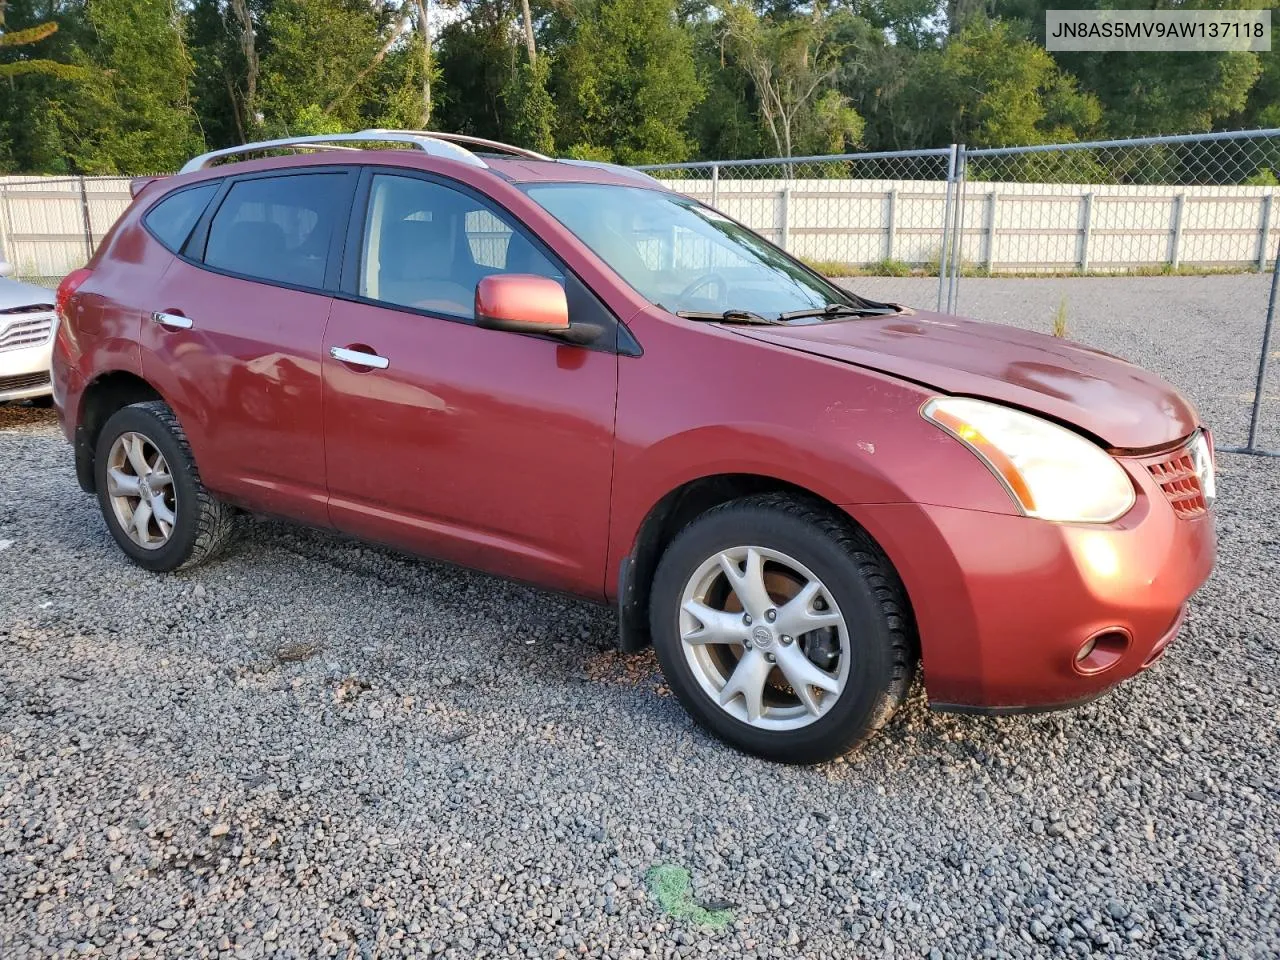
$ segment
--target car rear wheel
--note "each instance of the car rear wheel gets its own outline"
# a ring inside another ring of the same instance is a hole
[[[773,760],[796,763],[820,762],[843,754],[883,725],[906,696],[916,661],[909,612],[899,579],[881,552],[865,533],[820,506],[772,493],[735,501],[708,511],[681,532],[665,551],[655,576],[651,600],[651,629],[664,674],[686,708],[700,723],[736,748]]]
[[[217,554],[231,538],[234,524],[234,508],[217,500],[203,486],[183,430],[172,410],[163,401],[149,401],[126,406],[110,416],[98,439],[95,458],[96,484],[100,507],[114,539],[135,562],[151,571],[166,572],[197,564]]]

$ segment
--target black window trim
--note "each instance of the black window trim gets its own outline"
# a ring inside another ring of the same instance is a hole
[[[343,252],[360,168],[349,165],[325,165],[302,168],[281,168],[227,177],[222,180],[220,188],[205,209],[178,255],[186,263],[214,274],[280,288],[332,297],[337,293]],[[327,257],[322,286],[318,287],[251,275],[212,266],[204,262],[210,226],[231,190],[238,183],[256,180],[315,175],[320,174],[343,174],[347,179],[345,194],[337,203],[338,211]]]
[[[615,332],[581,348],[633,357],[640,357],[644,350],[629,329],[576,271],[572,270],[543,240],[530,230],[517,215],[495,198],[459,181],[438,174],[401,167],[368,164],[359,166],[360,176],[355,192],[347,225],[338,289],[332,295],[337,299],[412,315],[472,326],[476,326],[474,318],[437,310],[429,310],[363,296],[358,293],[360,272],[364,255],[364,234],[373,177],[380,175],[422,180],[463,194],[482,206],[500,212],[507,225],[526,240],[554,266],[560,269],[566,277],[572,277],[595,303],[601,316],[612,325]],[[524,332],[509,334],[530,337],[562,345],[567,341],[550,334]]]
[[[210,205],[216,201],[220,194],[221,180],[216,177],[188,184],[182,185],[163,194],[150,204],[140,218],[143,230],[166,250],[177,256],[182,256],[182,251],[201,222]],[[159,206],[179,194],[213,186],[214,191],[176,249],[172,247],[161,238],[149,223],[149,219]]]

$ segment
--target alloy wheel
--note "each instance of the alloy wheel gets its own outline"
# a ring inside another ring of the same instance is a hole
[[[814,723],[832,708],[847,684],[850,666],[850,641],[846,622],[829,590],[810,569],[786,553],[760,546],[744,545],[721,551],[704,561],[688,580],[681,599],[679,631],[683,653],[696,682],[726,713],[756,728],[771,730],[793,730]]]
[[[108,495],[117,523],[134,543],[145,549],[154,550],[163,547],[171,538],[176,521],[177,499],[172,475],[163,454],[149,438],[137,432],[125,432],[115,440],[109,452],[106,473]]]

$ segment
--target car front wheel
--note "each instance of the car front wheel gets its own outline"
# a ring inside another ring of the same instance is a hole
[[[773,493],[726,503],[699,517],[675,538],[660,560],[651,595],[651,629],[664,674],[686,708],[704,726],[735,747],[772,760],[795,763],[821,762],[845,753],[885,723],[906,695],[916,662],[910,614],[898,576],[866,533],[821,506]]]

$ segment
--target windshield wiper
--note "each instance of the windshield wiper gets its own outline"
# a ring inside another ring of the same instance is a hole
[[[751,311],[739,309],[730,309],[722,312],[702,311],[676,311],[676,315],[682,318],[693,320],[764,325],[778,325],[783,322],[782,317],[776,320],[767,318]]]
[[[860,306],[848,304],[836,304],[832,303],[820,308],[814,308],[783,313],[779,314],[778,321],[785,322],[795,319],[811,317],[862,316],[895,314],[901,311],[892,305]]]

